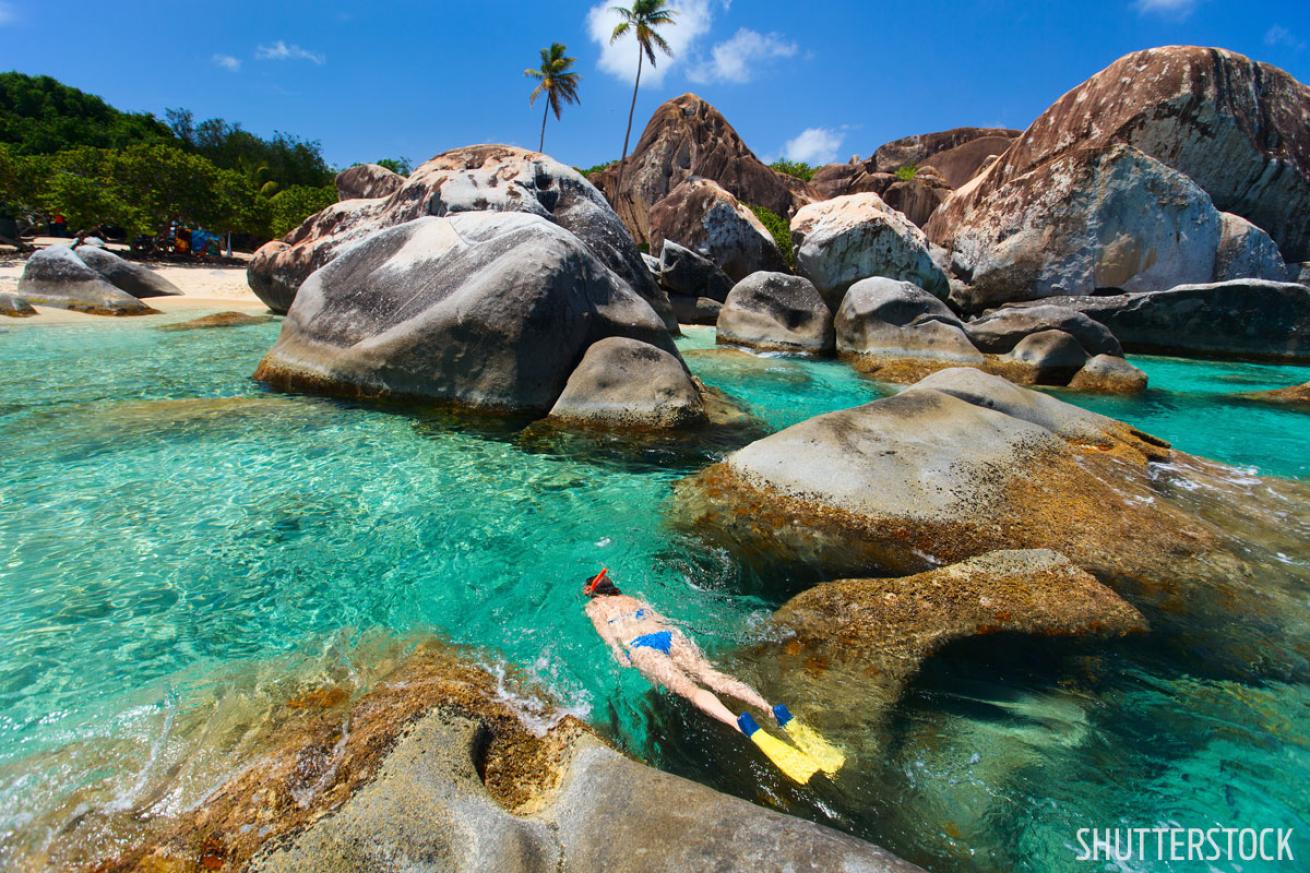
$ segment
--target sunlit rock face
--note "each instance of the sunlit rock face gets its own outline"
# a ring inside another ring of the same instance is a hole
[[[315,270],[329,262],[346,247],[378,231],[425,216],[443,217],[469,211],[522,212],[544,218],[577,236],[594,255],[654,308],[670,327],[674,326],[669,304],[643,264],[638,249],[601,193],[576,171],[541,153],[505,145],[477,145],[443,152],[417,168],[399,189],[386,198],[344,200],[311,217],[283,239],[270,242],[256,252],[247,271],[251,287],[273,311],[286,312],[301,284]]]
[[[995,163],[945,204],[929,224],[929,235],[943,246],[973,222],[969,215],[1008,188],[1023,187],[1022,179],[1050,175],[1044,166],[1079,151],[1105,152],[1117,144],[1129,146],[1189,178],[1211,198],[1216,209],[1242,216],[1268,233],[1279,246],[1286,261],[1302,261],[1310,255],[1310,90],[1282,70],[1221,49],[1191,46],[1171,46],[1130,53],[1063,96],[1042,114]]]

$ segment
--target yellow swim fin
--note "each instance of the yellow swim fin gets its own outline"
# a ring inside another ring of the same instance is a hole
[[[843,752],[829,742],[816,731],[801,722],[792,715],[785,705],[779,704],[774,706],[774,714],[780,726],[782,726],[797,748],[814,760],[825,774],[832,776],[841,769],[846,760]]]
[[[753,717],[748,713],[743,713],[738,719],[739,726],[744,734],[754,743],[777,768],[794,781],[805,785],[820,768],[818,763],[801,751],[763,731]]]

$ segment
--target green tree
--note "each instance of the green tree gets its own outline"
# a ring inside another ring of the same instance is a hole
[[[570,70],[576,59],[566,56],[566,45],[556,42],[540,50],[540,67],[524,69],[524,75],[537,81],[537,85],[530,94],[530,107],[539,96],[545,96],[545,109],[540,132],[539,151],[544,151],[544,136],[549,115],[552,110],[558,121],[561,117],[563,103],[576,104],[580,102],[577,92],[580,75]]]
[[[638,45],[638,64],[622,152],[619,164],[615,191],[620,191],[640,81],[643,58],[648,58],[653,68],[656,64],[656,47],[671,57],[672,51],[667,42],[657,31],[660,26],[676,24],[674,11],[667,8],[667,0],[634,0],[631,8],[611,7],[622,17],[620,23],[616,25],[611,34],[611,44],[630,32],[634,34]]]
[[[772,169],[805,181],[810,181],[815,173],[819,168],[800,161],[792,161],[785,159],[779,159],[769,165]]]
[[[376,164],[403,176],[409,176],[413,171],[413,163],[408,157],[401,157],[399,158],[387,158],[379,159]]]
[[[303,186],[290,186],[277,194],[269,200],[270,208],[269,231],[273,237],[281,237],[298,227],[305,219],[337,202],[337,194],[334,186],[315,187]]]

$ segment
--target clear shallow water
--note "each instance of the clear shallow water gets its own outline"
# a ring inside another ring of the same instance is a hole
[[[0,330],[0,453],[6,468],[0,492],[0,851],[43,839],[38,812],[75,787],[99,786],[95,802],[128,802],[183,740],[171,726],[197,703],[230,700],[260,676],[304,668],[365,672],[353,644],[368,632],[397,636],[432,630],[523,668],[637,755],[736,793],[846,828],[936,869],[1070,869],[1075,827],[1213,821],[1310,828],[1304,785],[1310,774],[1310,695],[1301,683],[1241,682],[1197,669],[1146,640],[1100,648],[1006,639],[957,647],[933,663],[881,728],[878,755],[864,755],[837,784],[796,792],[755,761],[747,748],[615,667],[581,613],[580,581],[602,563],[723,658],[757,637],[772,600],[738,593],[786,589],[788,580],[745,579],[731,558],[670,530],[664,516],[672,483],[732,446],[623,448],[547,438],[505,422],[462,422],[264,393],[247,378],[279,325],[174,333],[135,323]],[[1140,399],[1067,398],[1130,421],[1188,450],[1279,475],[1306,476],[1310,415],[1222,399],[1222,385],[1246,392],[1310,379],[1306,369],[1142,359],[1154,389]],[[742,400],[770,429],[876,398],[887,391],[838,364],[715,353],[711,331],[693,331],[681,343],[699,376]],[[62,749],[97,748],[101,767]],[[258,692],[241,693],[242,706],[268,705]]]

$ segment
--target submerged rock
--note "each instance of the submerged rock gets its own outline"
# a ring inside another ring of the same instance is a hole
[[[406,178],[383,166],[367,163],[355,165],[336,175],[335,183],[339,200],[374,199],[388,197],[403,187]]]
[[[193,802],[160,807],[154,794],[122,804],[95,805],[66,827],[43,862],[59,869],[137,870],[356,871],[360,870],[553,871],[721,870],[740,861],[765,870],[778,863],[799,871],[846,869],[908,873],[919,869],[870,844],[807,821],[783,815],[627,759],[515,676],[497,679],[451,648],[425,640],[410,652],[390,653],[391,666],[376,665],[373,683],[308,685],[239,729],[241,759],[224,744],[230,767]],[[166,782],[160,788],[173,796],[188,790]]]
[[[763,350],[800,352],[816,354],[831,352],[834,347],[833,315],[812,283],[802,277],[775,272],[757,272],[738,282],[730,292],[719,314],[716,335],[717,342],[741,345]]]
[[[158,330],[169,331],[179,331],[225,327],[232,327],[266,323],[272,320],[272,316],[266,314],[256,315],[234,311],[226,311],[182,322],[159,326]]]
[[[808,205],[799,210],[791,221],[791,230],[796,249],[797,271],[814,283],[832,310],[837,310],[848,287],[861,279],[878,276],[911,282],[944,299],[950,290],[946,276],[930,256],[927,240],[923,233],[898,212],[892,209],[876,194],[864,193],[845,196]]]
[[[550,412],[552,418],[599,425],[662,429],[704,423],[706,417],[700,395],[682,360],[674,354],[646,343],[623,337],[611,337],[598,341],[589,347]]]
[[[1044,549],[992,551],[951,565],[900,578],[848,579],[821,584],[792,598],[774,613],[773,624],[787,637],[778,655],[780,672],[803,672],[799,665],[816,659],[825,665],[825,672],[804,671],[810,681],[821,685],[830,667],[843,683],[856,676],[864,683],[852,706],[877,708],[894,702],[924,660],[950,642],[965,637],[1010,632],[1047,636],[1120,635],[1147,630],[1147,622],[1139,611],[1060,553]],[[809,692],[831,702],[850,697],[854,689],[846,687],[840,695]]]
[[[1062,297],[1044,301],[1077,310],[1106,326],[1129,352],[1212,356],[1294,361],[1310,359],[1310,286],[1259,280],[1236,280],[1228,282],[1177,286],[1163,291],[1092,297]]]
[[[577,362],[593,343],[614,335],[645,341],[677,356],[670,334],[648,303],[601,263],[575,235],[540,217],[518,212],[479,212],[422,218],[377,233],[345,251],[306,281],[283,324],[277,344],[263,358],[254,377],[282,390],[371,398],[390,397],[432,400],[488,409],[546,412],[555,404]]]
[[[1271,403],[1283,404],[1293,407],[1310,409],[1310,382],[1302,384],[1267,391],[1247,393],[1241,396],[1247,399]]]
[[[475,145],[443,152],[417,168],[398,191],[384,199],[342,201],[311,217],[282,240],[269,243],[256,253],[247,272],[252,289],[275,312],[286,312],[301,283],[315,270],[330,262],[345,247],[383,229],[426,216],[446,216],[472,211],[517,212],[535,215],[560,226],[581,240],[590,252],[652,306],[670,328],[675,327],[667,300],[650,276],[631,237],[599,191],[579,173],[542,153],[504,145]]]
[[[25,298],[14,293],[0,293],[0,315],[17,318],[34,316],[38,313]]]
[[[650,210],[650,249],[659,250],[666,240],[672,240],[709,259],[736,282],[757,271],[781,271],[785,269],[785,261],[772,236],[752,211],[744,206],[731,194],[711,180],[693,177],[681,183]]]
[[[142,303],[136,296],[121,289],[69,247],[60,246],[43,249],[29,256],[17,286],[18,293],[32,303],[100,315],[142,315],[153,314],[157,311]],[[108,257],[121,260],[110,253],[101,252]]]

